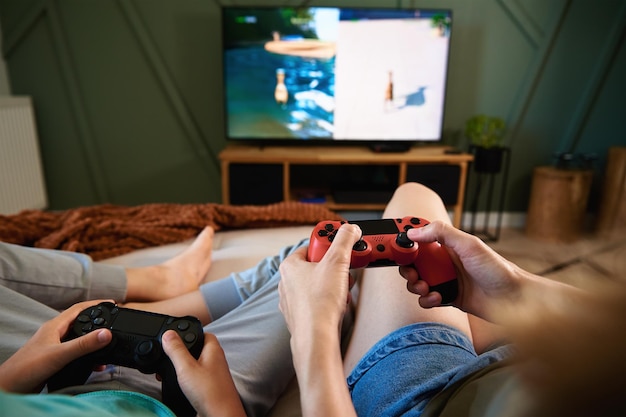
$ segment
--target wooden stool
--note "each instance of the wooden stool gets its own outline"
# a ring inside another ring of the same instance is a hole
[[[623,234],[626,230],[626,147],[613,147],[609,149],[606,168],[601,201],[600,203],[596,228],[598,234],[602,235]]]
[[[570,242],[576,240],[583,229],[587,204],[593,176],[593,170],[575,170],[561,169],[546,166],[535,168],[534,172],[529,205],[526,222],[526,233],[529,237],[550,242]]]

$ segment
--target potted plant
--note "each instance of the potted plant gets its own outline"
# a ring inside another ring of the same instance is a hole
[[[431,19],[431,26],[437,29],[439,36],[443,37],[449,34],[450,26],[451,21],[449,17],[443,14],[438,13],[434,15]]]
[[[504,150],[503,144],[506,125],[503,119],[498,117],[480,114],[472,117],[466,121],[465,130],[465,134],[470,141],[470,145],[474,152],[474,168],[476,172],[489,173],[495,173],[499,172],[502,166],[502,158]]]

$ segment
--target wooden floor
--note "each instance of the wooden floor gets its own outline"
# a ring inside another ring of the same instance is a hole
[[[530,238],[521,229],[502,229],[498,242],[485,242],[503,256],[528,271],[540,275],[579,286],[592,283],[597,280],[616,279],[626,279],[626,233],[616,234],[610,237],[599,237],[590,233],[571,243],[549,243]]]

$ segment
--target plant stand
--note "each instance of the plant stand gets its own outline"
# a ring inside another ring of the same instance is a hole
[[[564,242],[572,242],[578,239],[584,230],[584,222],[594,171],[585,169],[562,169],[550,166],[542,166],[534,169],[525,233],[533,239],[555,243]]]
[[[470,226],[468,232],[478,236],[484,240],[496,242],[499,238],[502,220],[505,193],[509,170],[510,158],[510,148],[502,147],[502,163],[501,168],[497,171],[490,171],[482,172],[473,164],[468,180],[475,182],[475,191],[473,197],[470,202]],[[497,201],[496,222],[492,232],[489,231],[490,219],[494,203],[494,191],[498,185],[499,193],[499,200]],[[476,217],[482,200],[485,213],[481,226],[476,226]],[[476,155],[477,148],[470,146],[470,153]]]

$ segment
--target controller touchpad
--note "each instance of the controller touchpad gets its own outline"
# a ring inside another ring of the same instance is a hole
[[[359,226],[364,236],[365,235],[398,234],[398,227],[396,223],[393,219],[380,219],[378,220],[372,220],[350,221],[349,223],[355,224]]]
[[[125,333],[136,334],[151,337],[156,337],[159,333],[163,325],[164,321],[163,317],[157,316],[153,316],[131,310],[126,310],[119,310],[113,323],[111,326],[111,330],[116,330]]]

